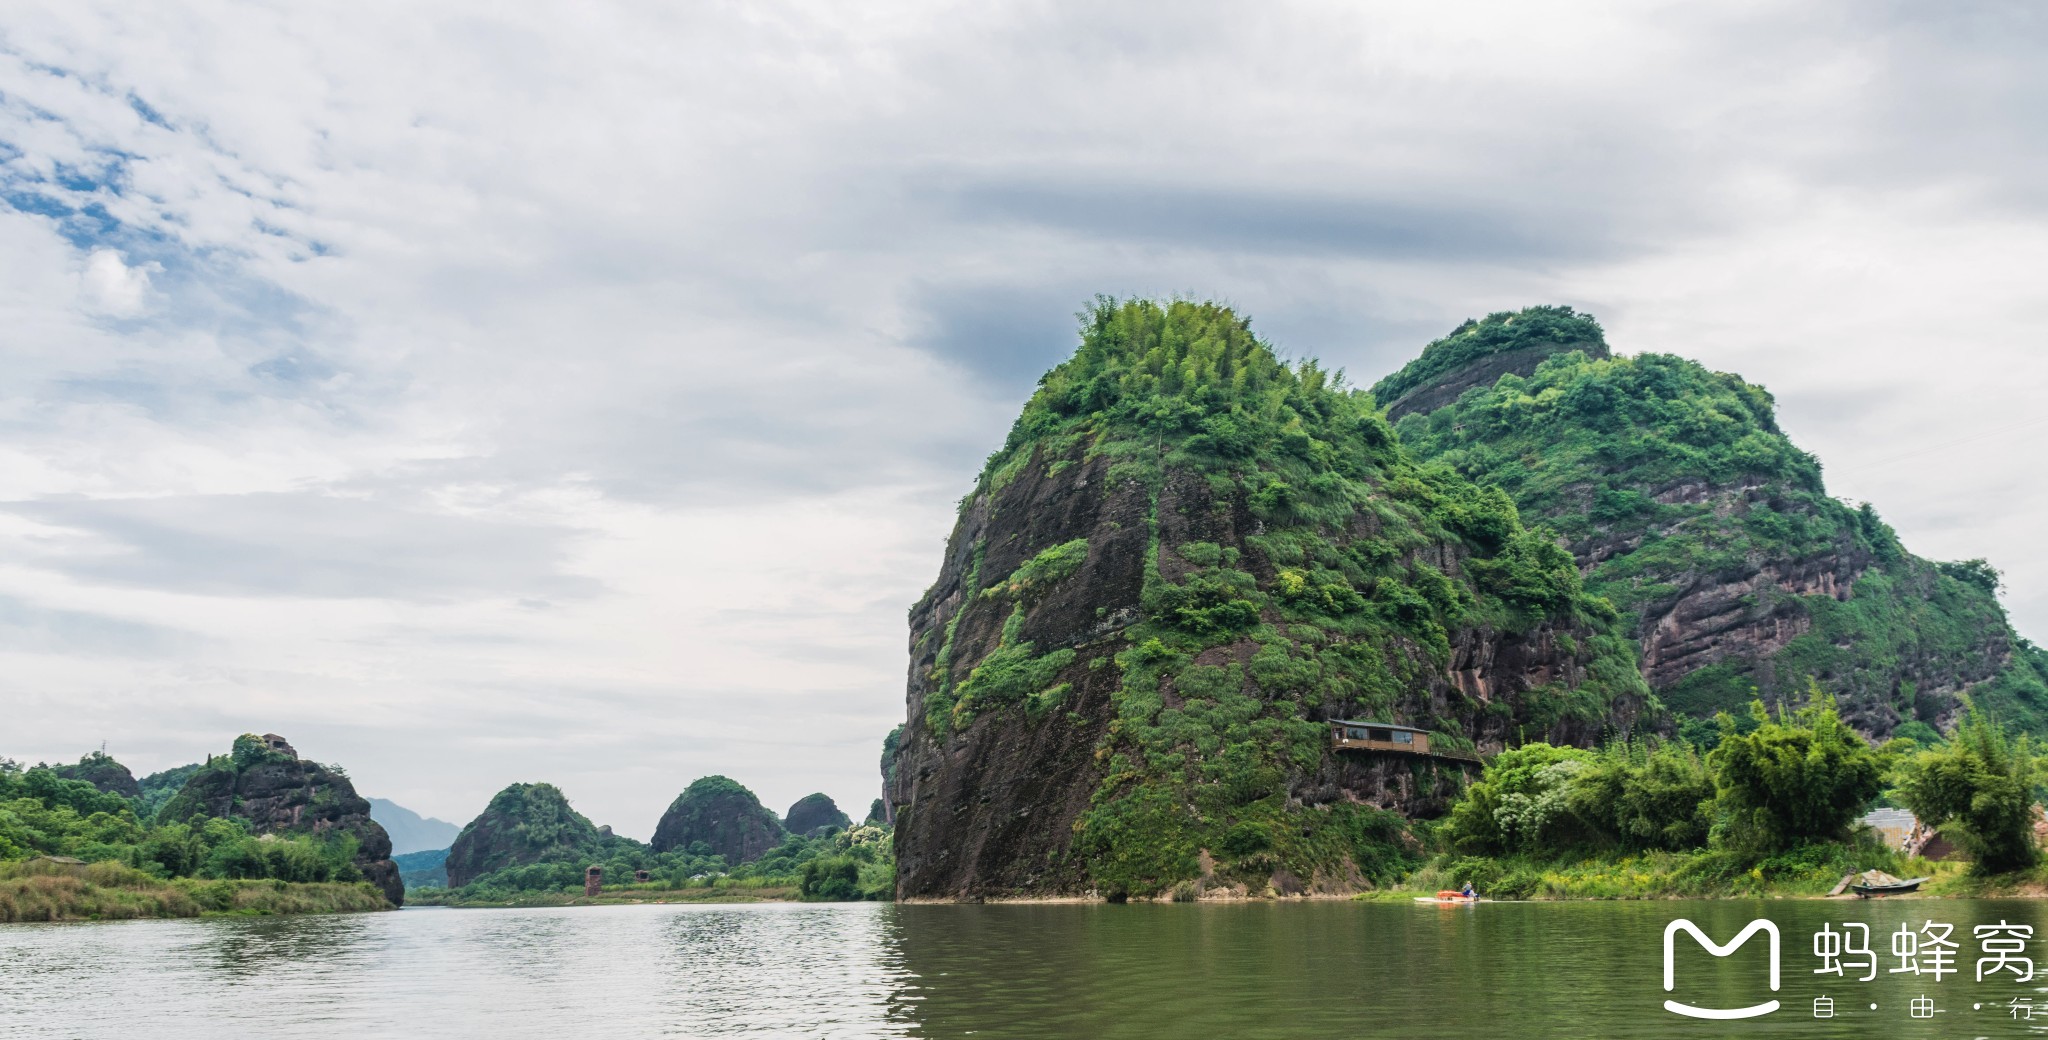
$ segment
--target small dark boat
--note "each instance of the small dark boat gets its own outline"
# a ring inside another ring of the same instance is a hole
[[[1859,898],[1913,893],[1930,878],[1901,879],[1881,871],[1865,871],[1850,887]]]

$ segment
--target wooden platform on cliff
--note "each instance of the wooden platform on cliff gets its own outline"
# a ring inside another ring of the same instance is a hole
[[[1483,764],[1485,758],[1478,752],[1460,748],[1432,746],[1430,732],[1417,728],[1382,722],[1347,720],[1331,720],[1332,745],[1335,750],[1403,754],[1436,759]]]

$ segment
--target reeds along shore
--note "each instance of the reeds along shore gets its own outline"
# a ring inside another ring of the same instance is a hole
[[[367,883],[290,883],[268,880],[163,880],[118,863],[72,864],[46,860],[0,863],[0,923],[176,918],[210,915],[251,915],[355,912],[393,909],[391,902]]]

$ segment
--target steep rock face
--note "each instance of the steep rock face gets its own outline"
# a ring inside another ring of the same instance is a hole
[[[703,842],[711,854],[723,856],[729,864],[753,862],[781,842],[784,835],[781,822],[744,786],[724,776],[709,776],[694,781],[671,805],[660,819],[651,844],[656,852],[666,852]]]
[[[1569,556],[1524,532],[1506,498],[1413,465],[1363,399],[1311,365],[1284,367],[1230,311],[1208,305],[1136,303],[1099,308],[1078,355],[1049,375],[962,509],[936,583],[911,610],[908,717],[892,773],[899,897],[948,899],[1095,892],[1114,898],[1191,884],[1197,891],[1344,891],[1364,886],[1399,844],[1400,813],[1438,812],[1467,768],[1454,760],[1333,752],[1326,719],[1359,718],[1418,725],[1446,750],[1541,738],[1580,743],[1632,728],[1646,692],[1623,639],[1604,633],[1603,605],[1583,599]]]
[[[238,738],[232,755],[213,759],[193,773],[181,790],[159,812],[160,821],[181,821],[201,814],[212,818],[241,817],[250,821],[256,834],[344,834],[356,840],[354,866],[394,904],[403,905],[404,890],[385,830],[372,819],[368,801],[358,796],[346,775],[334,768],[297,757],[295,753],[268,749],[252,735]]]
[[[601,841],[599,828],[574,810],[560,790],[546,783],[515,783],[495,794],[483,812],[465,826],[449,847],[446,862],[447,884],[458,888],[494,871],[536,863],[576,859]]]
[[[87,782],[103,793],[110,793],[131,799],[140,799],[143,791],[129,768],[102,752],[93,752],[81,758],[77,764],[52,767],[52,771],[61,778]]]
[[[2006,719],[2038,730],[2048,725],[2048,680],[2041,654],[2014,636],[1995,597],[1996,575],[1979,563],[1938,565],[1911,556],[1869,506],[1855,509],[1827,496],[1817,462],[1791,444],[1776,424],[1772,398],[1763,388],[1664,354],[1617,359],[1558,341],[1538,365],[1496,373],[1486,357],[1401,385],[1402,399],[1437,404],[1398,423],[1401,438],[1415,453],[1510,492],[1524,515],[1559,530],[1584,571],[1588,589],[1617,603],[1638,639],[1642,671],[1665,703],[1680,715],[1698,717],[1740,707],[1753,697],[1796,700],[1812,680],[1837,695],[1845,721],[1879,739],[1911,721],[1942,728],[1954,719],[1966,691]]]
[[[805,835],[830,827],[845,829],[851,826],[851,820],[830,797],[822,793],[814,793],[804,797],[791,806],[783,821],[783,825],[787,831],[794,834]]]

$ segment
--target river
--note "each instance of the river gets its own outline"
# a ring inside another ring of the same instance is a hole
[[[507,910],[414,909],[374,915],[0,926],[0,1038],[495,1038],[788,1037],[1185,1038],[1397,1037],[1401,1038],[2004,1037],[2048,1030],[2048,930],[2023,953],[2042,958],[2043,977],[2022,983],[2013,960],[1980,982],[1978,925],[2044,926],[2044,906],[2032,902],[1903,900],[1884,902],[1681,902],[1492,904],[1458,908],[1342,902],[1167,905],[689,905]],[[1782,932],[1782,990],[1769,992],[1764,935],[1720,960],[1680,937],[1674,993],[1663,990],[1662,932],[1672,920],[1686,917],[1723,944],[1760,916]],[[1814,933],[1849,921],[1870,925],[1877,977],[1815,975]],[[1928,921],[1953,927],[1955,975],[1894,972],[1893,933],[1906,923],[1920,942]],[[1779,999],[1778,1012],[1740,1023],[1701,1022],[1665,1011],[1664,1000],[1731,1009]],[[1926,997],[1931,1019],[1912,1018],[1912,1000]],[[1822,996],[1835,1017],[1813,1017]]]

